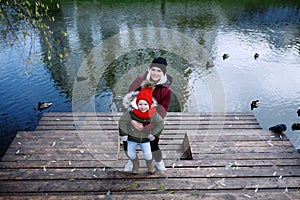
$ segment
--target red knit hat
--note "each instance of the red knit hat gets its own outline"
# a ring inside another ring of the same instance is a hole
[[[142,88],[138,94],[136,99],[136,103],[138,106],[138,102],[141,100],[145,100],[148,104],[150,108],[152,105],[152,95],[153,91],[152,88]]]
[[[152,102],[153,89],[154,85],[153,83],[146,80],[144,81],[143,81],[141,85],[142,87],[142,88],[139,92],[136,98],[136,104],[138,105],[139,100],[143,100],[147,101],[147,102],[150,108],[152,106],[153,100]]]

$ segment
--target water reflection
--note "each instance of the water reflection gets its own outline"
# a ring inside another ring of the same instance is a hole
[[[8,132],[13,132],[8,128],[20,123],[20,129],[34,129],[41,114],[34,109],[38,100],[51,100],[54,104],[48,111],[72,111],[72,101],[83,103],[76,106],[81,109],[88,104],[94,111],[110,111],[114,95],[122,94],[130,81],[137,75],[143,73],[153,58],[161,55],[167,57],[174,74],[180,74],[181,80],[173,86],[181,111],[201,111],[224,110],[234,112],[249,112],[251,100],[261,99],[261,105],[253,111],[264,130],[277,123],[285,123],[288,127],[288,133],[292,138],[293,134],[289,128],[292,123],[300,121],[295,113],[300,104],[299,100],[300,48],[300,36],[299,23],[300,15],[299,2],[267,1],[248,1],[244,3],[233,1],[214,1],[174,2],[170,1],[142,2],[130,1],[126,2],[94,1],[63,1],[60,10],[55,13],[56,21],[50,28],[56,30],[64,29],[68,36],[65,40],[60,38],[61,33],[55,30],[53,40],[61,39],[70,56],[62,61],[53,59],[51,68],[46,63],[36,66],[31,77],[25,78],[19,74],[18,61],[19,53],[3,46],[0,55],[0,97],[7,101],[0,103],[1,117],[1,125],[6,124],[7,130],[1,129],[1,137]],[[185,45],[188,38],[194,39],[208,56],[192,54],[198,48]],[[184,34],[186,37],[180,37],[172,32],[156,31],[150,27],[164,28]],[[92,50],[100,46],[117,35],[110,43],[96,53]],[[78,96],[74,97],[74,87],[86,82],[89,87],[83,87],[76,91]],[[46,56],[48,51],[41,43],[37,45]],[[215,66],[206,69],[207,59]],[[225,60],[221,59],[224,53],[229,53],[230,57]],[[150,28],[145,31],[129,32],[140,28]],[[261,56],[254,61],[253,56],[256,51]],[[294,143],[300,142],[298,137],[294,137]],[[132,47],[136,47],[129,51],[121,51]],[[82,71],[79,70],[83,64],[86,68]],[[152,40],[152,44],[144,43]],[[159,48],[162,43],[165,48]],[[181,55],[191,55],[186,57]]]

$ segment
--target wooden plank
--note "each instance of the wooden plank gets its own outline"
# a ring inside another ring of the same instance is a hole
[[[276,190],[275,189],[271,190],[259,190],[259,192],[254,192],[254,190],[241,190],[243,191],[235,190],[221,190],[217,192],[215,191],[201,190],[179,191],[157,191],[154,194],[153,191],[145,191],[141,193],[135,192],[136,193],[121,192],[115,193],[117,192],[112,193],[108,196],[105,194],[108,192],[103,192],[89,193],[85,194],[72,192],[73,193],[60,193],[34,194],[30,195],[26,193],[19,193],[17,197],[14,193],[9,195],[10,198],[15,200],[32,199],[30,200],[49,199],[47,200],[56,199],[64,200],[75,199],[105,199],[122,200],[126,199],[135,200],[145,199],[146,196],[148,200],[149,199],[204,199],[208,200],[225,199],[295,199],[299,198],[299,194],[297,190],[291,190],[291,189],[286,192],[281,189]]]
[[[62,130],[50,130],[46,131],[40,130],[37,130],[33,131],[19,131],[17,137],[37,136],[40,137],[55,137],[59,138],[62,137],[67,137],[82,134],[89,135],[95,135],[95,134],[99,135],[99,130],[72,130],[68,131]],[[257,136],[262,135],[273,138],[280,138],[279,136],[275,135],[269,131],[258,129],[251,129],[247,130],[241,129],[231,129],[223,130],[225,129],[221,129],[219,130],[207,130],[195,131],[195,134],[199,134],[199,135],[203,134],[218,135],[246,135],[253,136],[253,135]],[[188,132],[183,130],[163,130],[163,132],[161,136],[162,137],[170,135],[183,135]],[[108,135],[117,134],[115,130],[104,130],[106,131],[102,131]],[[286,138],[287,137],[283,135],[282,137]],[[190,131],[188,131],[190,134],[191,134]]]
[[[237,124],[189,124],[182,124],[178,123],[180,124],[168,125],[165,126],[165,130],[179,130],[177,129],[184,130],[194,130],[219,129],[261,129],[258,123],[254,123],[242,124],[241,123]],[[47,124],[43,125],[41,124],[36,127],[36,130],[117,130],[119,126],[115,125],[98,124],[96,125],[87,125],[73,124],[67,125],[69,124],[61,125],[51,125]]]
[[[68,116],[72,117],[74,116],[78,117],[80,116],[84,117],[89,116],[102,116],[106,117],[107,116],[111,117],[116,116],[120,116],[124,113],[120,112],[46,112],[42,114],[44,115],[42,116],[51,116],[55,117],[62,116]],[[213,116],[253,116],[253,114],[248,112],[225,112],[227,113],[221,112],[212,112],[214,113],[208,112],[193,113],[191,112],[169,112],[167,113],[167,117],[170,116],[176,116],[174,117],[183,116],[204,116],[208,117]]]
[[[61,191],[59,192],[75,192],[79,191],[92,192],[107,192],[108,189],[112,192],[117,191],[121,191],[132,192],[148,190],[157,191],[161,191],[161,185],[168,189],[168,191],[185,190],[203,190],[208,189],[212,190],[225,189],[229,190],[242,188],[245,189],[250,189],[254,190],[258,188],[261,189],[282,189],[282,191],[286,188],[297,189],[300,179],[300,177],[286,177],[278,180],[278,177],[246,178],[241,178],[237,180],[236,178],[227,178],[225,179],[213,177],[207,178],[196,178],[182,179],[178,178],[158,179],[152,181],[141,179],[137,179],[133,181],[130,179],[104,179],[102,180],[98,179],[78,180],[74,179],[68,180],[48,180],[42,181],[30,180],[22,181],[24,180],[16,181],[0,181],[0,193],[11,193],[30,192],[34,193],[36,192],[40,193]],[[134,183],[136,187],[130,187]],[[23,187],[15,187],[18,185]]]
[[[287,159],[283,160],[279,159],[270,159],[266,160],[262,159],[250,160],[237,160],[239,161],[233,159],[229,160],[207,160],[185,160],[171,161],[165,160],[166,167],[170,169],[171,168],[192,168],[205,167],[203,168],[210,167],[223,167],[229,166],[236,163],[238,167],[274,167],[279,166],[277,167],[283,166],[300,167],[300,159]],[[47,167],[56,168],[71,168],[69,169],[78,168],[101,168],[111,166],[113,165],[116,168],[123,168],[127,160],[120,162],[116,163],[102,162],[98,160],[90,160],[87,165],[87,161],[75,160],[70,160],[72,161],[66,160],[60,161],[58,160],[54,162],[50,160],[42,160],[36,161],[26,160],[18,161],[13,160],[9,161],[0,161],[0,169],[19,169],[24,168],[22,169],[42,168],[43,166]]]
[[[300,177],[300,168],[298,167],[262,167],[232,167],[228,166],[226,169],[225,167],[219,168],[215,167],[203,168],[182,168],[178,169],[174,168],[171,168],[166,171],[162,173],[157,172],[147,178],[153,179],[164,178],[166,177],[171,178],[195,178],[218,177],[223,178],[246,177],[250,178],[259,177],[277,177],[278,179],[282,179],[288,177]],[[0,171],[0,180],[29,180],[33,179],[38,180],[45,180],[64,179],[68,180],[73,178],[74,179],[120,179],[124,178],[131,179],[138,179],[142,178],[146,175],[142,173],[134,175],[126,173],[122,171],[117,171],[116,168],[106,169],[104,172],[102,168],[68,168],[60,169],[48,167],[43,167],[36,169],[28,169],[24,170],[14,169],[4,169]]]

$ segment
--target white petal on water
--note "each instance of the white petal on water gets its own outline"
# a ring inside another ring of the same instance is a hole
[[[92,142],[91,142],[86,146],[91,146]]]
[[[278,136],[282,139],[283,138],[282,135],[280,135]]]
[[[80,149],[80,153],[84,154],[82,153],[86,152],[82,149]]]
[[[93,176],[93,177],[98,178],[94,173]]]
[[[240,119],[236,116],[235,115],[235,119],[239,120]]]
[[[92,171],[96,172],[97,169],[96,168]]]
[[[74,168],[70,171],[73,172],[77,169],[75,168]]]
[[[20,152],[20,150],[17,150],[16,154],[19,154]]]
[[[283,176],[282,175],[278,178],[281,179],[282,179]]]
[[[277,173],[276,170],[273,174],[274,177]]]
[[[216,174],[214,173],[213,173],[209,176],[214,176]]]
[[[51,163],[56,163],[57,161],[56,160],[52,160]]]
[[[21,142],[18,142],[18,145],[21,145]]]
[[[48,171],[46,169],[46,167],[43,167],[44,172]]]
[[[249,195],[246,194],[242,195],[249,198],[253,198]]]
[[[109,155],[104,153],[105,156],[108,157],[109,157]]]
[[[224,183],[220,183],[220,185],[225,186],[227,185]]]
[[[68,161],[68,164],[71,165],[72,164],[71,161]]]
[[[58,121],[61,119],[57,118],[55,119]]]
[[[270,136],[271,138],[275,138],[275,136]]]
[[[59,139],[63,140],[66,138],[63,137]]]
[[[53,147],[56,145],[56,141],[55,140],[52,144],[52,148]]]
[[[199,167],[198,165],[197,170],[200,170],[200,166]]]
[[[104,172],[106,170],[104,166],[103,169]]]
[[[113,119],[109,117],[106,119],[111,120]]]
[[[285,190],[285,192],[288,192],[288,187],[286,187]]]
[[[172,168],[174,168],[176,164],[174,162],[172,165]]]

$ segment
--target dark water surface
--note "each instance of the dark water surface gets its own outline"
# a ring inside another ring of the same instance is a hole
[[[253,112],[263,129],[282,122],[288,126],[286,133],[296,147],[300,148],[300,133],[289,128],[295,122],[300,122],[297,112],[300,105],[300,4],[295,1],[235,1],[156,1],[152,2],[140,1],[111,2],[107,1],[61,1],[60,9],[54,13],[56,21],[49,27],[54,30],[63,29],[68,35],[62,43],[69,51],[70,56],[61,62],[54,59],[51,67],[45,63],[36,64],[31,70],[32,75],[24,75],[21,58],[23,53],[19,49],[28,47],[11,48],[1,45],[0,58],[0,106],[1,156],[19,130],[34,130],[43,112],[59,112],[86,111],[109,112],[114,111],[113,96],[120,94],[124,95],[128,85],[135,76],[144,72],[153,58],[157,56],[165,56],[169,64],[168,71],[174,78],[173,90],[175,95],[170,111],[199,112]],[[50,101],[54,104],[46,111],[37,111],[37,101]],[[42,41],[38,37],[33,46],[45,53]],[[259,108],[250,110],[250,102],[257,99],[260,100]],[[85,81],[76,81],[77,76],[87,78]],[[229,58],[225,60],[221,56],[228,52]],[[255,60],[253,56],[256,51],[260,56]],[[206,67],[207,60],[214,65]]]

